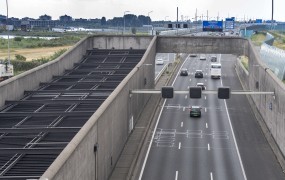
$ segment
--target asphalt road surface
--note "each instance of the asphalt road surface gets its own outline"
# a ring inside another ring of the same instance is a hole
[[[163,107],[151,141],[141,173],[140,179],[147,180],[229,180],[268,180],[270,179],[275,180],[284,179],[284,175],[261,131],[257,123],[246,98],[244,95],[234,95],[228,100],[217,99],[217,95],[202,95],[202,99],[189,99],[188,95],[175,95],[173,99],[166,100]],[[222,64],[222,79],[211,79],[209,75],[210,61],[210,55],[206,55],[207,60],[199,60],[199,54],[198,57],[188,57],[182,67],[187,68],[190,72],[189,76],[177,76],[173,85],[175,90],[187,90],[191,86],[196,86],[196,82],[203,82],[206,86],[208,90],[217,90],[217,87],[224,86],[230,86],[232,90],[241,90],[242,88],[234,70],[234,65],[236,57],[232,55],[217,55],[218,59]],[[202,107],[202,116],[198,118],[189,117],[189,106],[198,105]],[[203,70],[204,74],[204,78],[194,78],[194,72],[198,69]]]

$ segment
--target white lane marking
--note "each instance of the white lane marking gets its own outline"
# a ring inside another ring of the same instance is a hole
[[[207,72],[206,75],[207,77]]]
[[[210,152],[210,145],[208,143],[208,149]]]
[[[205,99],[206,101],[206,96],[204,97]]]
[[[213,174],[214,173],[210,172],[210,180],[213,180]]]
[[[224,100],[225,107],[226,109],[226,114],[227,112],[228,119],[230,126],[233,137],[234,142],[236,149],[238,157],[242,171],[243,175],[245,180],[247,180],[247,179],[243,165],[239,151],[239,150],[236,140],[235,136],[231,122],[231,121],[228,110],[225,98]],[[222,87],[223,87],[222,77],[221,79],[221,83]]]
[[[176,171],[175,180],[178,180],[178,171]]]
[[[208,123],[206,123],[206,128],[208,128]]]
[[[207,82],[207,79],[205,79],[205,82]]]
[[[187,95],[185,95],[185,99],[187,99]]]
[[[207,112],[207,108],[205,108],[205,112]]]
[[[183,127],[183,122],[181,122],[181,127]]]
[[[179,142],[179,146],[178,149],[181,149],[181,142]]]
[[[143,163],[139,178],[139,180],[141,180],[146,164],[150,151],[154,138],[157,127],[161,116],[165,105],[167,99],[165,99],[159,114],[155,127],[153,132],[155,132],[152,135],[151,141],[150,141],[146,155]],[[171,86],[173,86],[175,82],[178,77],[179,73],[178,72]],[[185,60],[184,62],[180,68],[179,71],[180,71],[183,66],[186,62]],[[187,58],[185,59],[188,59],[190,55],[190,53]],[[177,172],[177,178],[178,176],[178,170]]]
[[[190,86],[188,86],[187,89],[190,89]]]
[[[183,111],[185,111],[185,107],[183,107]]]
[[[191,79],[188,80],[191,82]],[[193,73],[192,72],[192,74],[193,74]]]

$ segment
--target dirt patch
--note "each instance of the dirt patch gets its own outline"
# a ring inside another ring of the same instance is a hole
[[[61,49],[68,49],[72,47],[73,46],[62,46],[58,47],[54,47],[42,48],[22,49],[10,49],[10,57],[11,59],[15,59],[15,54],[18,54],[23,56],[26,57],[26,61],[30,61],[34,59],[37,59],[44,58],[48,57],[52,55],[57,51]],[[8,51],[6,48],[5,50],[1,49],[0,52],[0,59],[4,59],[8,58]]]

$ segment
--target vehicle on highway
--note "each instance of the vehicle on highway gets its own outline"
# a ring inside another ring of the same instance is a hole
[[[197,57],[197,54],[190,54],[190,57]]]
[[[197,83],[196,87],[197,85],[197,87],[201,87],[202,90],[206,90],[206,85],[205,87],[204,83]]]
[[[200,55],[200,60],[206,60],[206,56],[204,55]]]
[[[221,76],[221,64],[219,63],[211,63],[210,74],[211,78],[220,78]]]
[[[190,109],[190,117],[201,117],[201,107],[199,106],[191,106]]]
[[[196,79],[197,78],[203,78],[203,71],[201,70],[196,70],[194,75]]]
[[[164,63],[163,59],[157,59],[156,61],[156,65],[163,65]]]
[[[182,68],[180,72],[180,76],[188,76],[188,70],[186,68]]]
[[[215,56],[211,56],[211,62],[217,62],[217,57]]]

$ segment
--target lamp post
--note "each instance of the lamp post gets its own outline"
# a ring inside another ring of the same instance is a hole
[[[123,20],[124,18],[124,23],[123,34],[125,34],[125,14],[131,11],[124,11],[124,15]]]
[[[149,29],[150,23],[151,22],[149,14],[153,12],[154,11],[150,11],[149,13],[148,11],[149,22],[148,31],[149,33]]]
[[[10,50],[9,45],[10,47],[9,38],[9,26],[7,30],[8,20],[8,0],[6,0],[7,13],[6,20],[6,27],[8,34],[8,64],[10,64]]]

